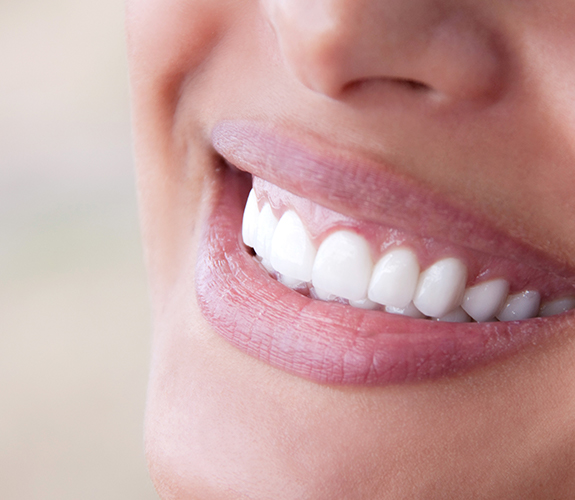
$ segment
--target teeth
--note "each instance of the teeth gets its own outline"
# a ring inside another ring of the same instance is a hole
[[[264,267],[269,274],[273,275],[275,272],[275,271],[268,260],[263,259],[258,255],[257,257],[256,255],[256,260]]]
[[[424,315],[435,317],[442,317],[460,305],[463,297],[467,276],[467,270],[465,265],[457,258],[447,258],[437,262],[421,273],[415,293],[414,304]]]
[[[373,310],[379,308],[379,304],[376,303],[367,298],[366,299],[356,300],[350,300],[349,303],[352,306],[357,308],[364,309]]]
[[[418,261],[416,255],[410,249],[400,248],[389,252],[380,259],[375,266],[370,282],[368,294],[369,299],[380,304],[391,306],[398,308],[405,308],[412,300],[417,284],[420,270]]]
[[[333,233],[324,240],[318,249],[312,272],[312,279],[313,285],[329,293],[351,300],[360,300],[367,297],[367,289],[370,279],[373,266],[370,254],[370,250],[366,240],[357,234],[350,231],[342,230]]]
[[[317,287],[312,287],[310,291],[312,298],[318,299],[324,301],[339,301],[340,299],[341,298],[336,295],[328,292]]]
[[[509,295],[501,311],[497,314],[497,318],[501,321],[508,321],[528,319],[537,316],[539,310],[540,300],[540,294],[536,291],[529,290],[517,294]]]
[[[249,194],[245,209],[244,211],[242,229],[242,236],[244,243],[248,246],[253,248],[255,245],[258,226],[259,211],[257,203],[257,198],[253,188]]]
[[[306,282],[311,280],[312,269],[316,253],[315,247],[310,239],[304,226],[297,214],[291,210],[284,213],[277,225],[271,244],[271,256],[270,261],[275,270],[287,277]]]
[[[253,189],[249,192],[242,223],[242,238],[245,245],[254,248],[261,265],[282,284],[312,298],[337,302],[364,309],[384,309],[388,313],[448,322],[489,321],[509,321],[557,315],[575,308],[575,296],[567,296],[547,302],[540,307],[540,293],[534,290],[508,295],[509,283],[504,279],[491,280],[465,289],[467,278],[467,268],[459,258],[446,258],[438,261],[422,272],[415,252],[405,247],[390,250],[373,266],[370,248],[365,238],[350,230],[338,230],[324,240],[317,251],[300,217],[292,210],[285,211],[278,223],[268,202],[259,212],[256,194]]]
[[[458,308],[451,312],[439,318],[434,318],[435,320],[445,322],[471,322],[471,317],[464,311],[462,307],[458,307]]]
[[[258,219],[258,224],[255,241],[255,251],[263,260],[268,262],[270,261],[271,245],[272,239],[278,222],[272,211],[269,203],[266,203],[262,209]]]
[[[475,321],[480,322],[491,321],[501,308],[509,292],[509,283],[503,279],[497,279],[470,287],[465,292],[463,300],[462,307]]]
[[[423,319],[427,317],[418,309],[417,309],[413,303],[409,303],[405,308],[399,308],[391,306],[385,306],[385,310],[387,313],[407,316],[418,319]]]
[[[568,311],[575,308],[575,297],[569,296],[571,297],[565,297],[548,302],[544,304],[541,308],[539,312],[539,316],[544,317],[552,316],[558,314]]]
[[[307,288],[307,282],[289,277],[279,273],[278,277],[278,281],[284,285],[295,290],[302,290]]]

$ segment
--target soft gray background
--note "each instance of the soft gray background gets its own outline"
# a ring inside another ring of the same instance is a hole
[[[146,472],[142,441],[142,425],[149,343],[149,314],[138,230],[129,132],[128,95],[123,28],[123,3],[119,0],[0,0],[0,498],[4,500],[132,500],[157,499]]]

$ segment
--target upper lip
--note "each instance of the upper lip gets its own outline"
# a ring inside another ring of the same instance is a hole
[[[492,255],[516,260],[574,283],[574,270],[525,243],[516,240],[487,220],[451,202],[443,195],[423,186],[414,179],[395,173],[389,164],[372,160],[333,145],[314,139],[313,143],[298,136],[294,139],[291,133],[284,130],[279,133],[268,125],[251,121],[222,121],[213,128],[212,139],[214,147],[223,158],[236,167],[328,208],[355,218],[402,229],[421,237],[433,238]]]

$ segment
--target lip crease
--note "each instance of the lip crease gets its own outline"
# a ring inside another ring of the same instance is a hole
[[[444,323],[419,320],[310,299],[282,285],[267,275],[245,249],[240,236],[243,207],[250,185],[249,176],[231,169],[223,169],[215,204],[204,232],[196,269],[196,285],[198,301],[203,314],[217,332],[241,350],[280,369],[320,383],[378,385],[419,381],[462,372],[506,357],[562,331],[573,323],[573,312],[546,318],[494,323]],[[370,161],[357,161],[342,153],[318,152],[255,123],[235,121],[218,123],[213,132],[213,147],[226,160],[238,168],[327,207],[370,222],[392,225],[428,237],[437,237],[455,244],[465,244],[473,249],[523,260],[550,273],[573,277],[562,266],[515,241],[473,216],[455,208],[434,194]]]

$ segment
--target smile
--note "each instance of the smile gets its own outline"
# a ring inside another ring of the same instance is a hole
[[[575,307],[575,296],[564,294],[570,292],[569,284],[563,283],[563,295],[546,301],[541,305],[541,292],[534,288],[510,290],[510,282],[515,286],[531,281],[546,285],[547,275],[534,269],[523,269],[511,261],[438,243],[434,240],[413,237],[397,229],[356,221],[280,189],[256,177],[245,207],[242,228],[242,238],[246,246],[254,249],[258,260],[269,274],[286,286],[315,299],[338,302],[362,309],[380,310],[421,319],[426,318],[452,322],[520,320],[563,313]],[[305,214],[305,225],[299,214]]]
[[[206,230],[197,267],[197,296],[203,315],[222,336],[245,352],[280,369],[322,383],[377,385],[418,381],[467,371],[538,344],[571,324],[575,299],[572,272],[422,188],[377,166],[314,150],[249,123],[221,123],[214,132],[214,147],[226,161],[252,176],[227,168],[221,169],[220,190]]]

